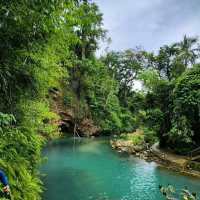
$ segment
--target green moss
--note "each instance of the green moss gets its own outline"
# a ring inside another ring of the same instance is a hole
[[[196,162],[192,161],[189,163],[191,168],[194,170],[196,170],[200,172],[200,162]]]

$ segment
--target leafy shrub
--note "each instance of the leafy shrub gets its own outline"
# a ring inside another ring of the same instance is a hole
[[[139,145],[143,143],[144,141],[144,135],[138,134],[134,134],[132,137],[132,141],[134,145]]]
[[[0,164],[0,168],[4,170],[8,176],[11,188],[12,193],[15,198],[20,200],[39,199],[39,194],[41,191],[41,183],[38,177],[36,168],[40,159],[40,151],[42,143],[42,138],[31,132],[27,129],[22,131],[18,128],[15,127],[11,124],[15,121],[12,115],[5,115],[1,113],[1,125],[3,120],[3,125],[0,130],[0,158],[1,156]]]
[[[172,127],[169,133],[168,132],[169,138],[169,143],[176,147],[176,150],[184,149],[184,151],[188,151],[190,149],[194,148],[195,145],[200,145],[199,133],[200,125],[200,96],[200,65],[198,65],[193,68],[189,70],[179,78],[176,84],[173,95],[173,104],[174,109],[173,110]]]
[[[157,132],[149,128],[143,127],[142,129],[144,132],[144,138],[145,142],[150,144],[151,145],[152,145],[158,141],[158,139]]]
[[[156,109],[148,109],[146,112],[146,125],[147,123],[148,127],[152,127],[150,128],[157,132],[159,131],[161,126],[163,122],[163,116],[164,118],[162,111],[158,108],[154,108]]]
[[[133,141],[131,142],[135,145],[139,145],[143,143],[144,143],[144,135],[143,131],[139,130],[136,130],[136,132],[130,133],[126,133],[120,134],[120,139],[129,141]]]
[[[54,112],[50,111],[49,104],[47,100],[39,100],[35,99],[29,100],[21,98],[21,100],[19,103],[18,108],[21,112],[21,115],[17,117],[19,117],[21,122],[20,123],[21,128],[28,130],[33,133],[40,133],[40,134],[45,136],[48,138],[54,137],[58,133],[58,129],[57,125],[53,122],[58,120],[59,118]]]

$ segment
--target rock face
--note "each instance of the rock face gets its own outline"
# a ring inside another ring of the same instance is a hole
[[[124,140],[116,139],[115,140],[111,140],[110,143],[113,149],[115,149],[119,152],[124,152],[130,154],[132,154],[143,159],[147,160],[151,160],[151,153],[149,149],[148,150],[148,145],[144,144],[138,145],[134,145],[132,141],[128,140],[129,141]]]
[[[92,119],[91,119],[86,118],[82,120],[79,126],[79,129],[83,135],[87,136],[88,137],[92,136],[97,135],[98,131],[99,131],[98,127],[94,125],[94,123]]]
[[[65,105],[63,100],[64,98],[62,92],[55,88],[53,88],[49,90],[49,95],[51,99],[51,109],[59,116],[58,120],[53,123],[55,123],[60,127],[60,131],[63,133],[69,133],[73,134],[77,136],[85,136],[89,137],[95,135],[97,135],[99,130],[97,126],[96,127],[93,121],[93,120],[87,117],[79,118],[77,121],[77,109],[73,109],[77,106],[75,105],[67,106]]]

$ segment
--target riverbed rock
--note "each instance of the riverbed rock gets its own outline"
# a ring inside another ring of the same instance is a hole
[[[144,150],[144,146],[142,145],[138,145],[134,146],[135,151],[138,152],[142,152]]]
[[[132,141],[127,141],[119,139],[120,140],[111,140],[110,143],[112,148],[115,149],[119,149],[124,152],[130,153],[131,154],[135,154],[137,152],[143,152],[145,148],[144,149],[144,145],[134,145]],[[147,155],[147,152],[146,153]]]

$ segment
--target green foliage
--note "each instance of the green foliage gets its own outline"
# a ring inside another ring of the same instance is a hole
[[[144,127],[140,128],[144,131],[144,141],[147,143],[151,145],[155,144],[158,140],[157,132],[154,130],[150,128]]]
[[[132,141],[134,145],[140,145],[144,144],[144,142],[149,144],[152,145],[159,140],[158,139],[158,138],[156,134],[157,134],[156,132],[146,127],[140,127],[140,129],[137,129],[135,132],[131,133],[126,133],[120,134],[119,138],[123,140]]]
[[[0,76],[0,94],[2,100],[0,104],[0,108],[1,110],[13,112],[14,105],[17,101],[17,95],[20,93],[24,93],[24,90],[28,89],[32,89],[35,82],[34,71],[38,65],[36,60],[32,57],[32,53],[36,51],[40,47],[44,44],[51,34],[50,34],[55,28],[55,24],[59,17],[56,14],[56,9],[59,9],[61,4],[57,3],[54,4],[50,1],[32,1],[34,2],[26,1],[2,1],[0,4],[0,14],[1,18],[0,35],[0,41],[1,45],[0,50],[1,57]],[[6,104],[4,104],[5,101],[9,102]]]
[[[134,145],[139,145],[143,143],[144,141],[144,135],[137,134],[139,135],[135,134],[132,138],[132,141]]]
[[[54,113],[50,111],[49,104],[47,100],[38,100],[33,99],[33,100],[22,99],[20,100],[18,109],[21,111],[21,116],[17,116],[19,117],[21,121],[20,126],[23,128],[27,129],[31,132],[36,133],[40,133],[40,134],[50,138],[55,134],[58,132],[58,127],[52,123],[51,122],[59,119],[58,116]]]
[[[172,143],[177,143],[177,151],[179,147],[186,147],[189,149],[193,148],[194,145],[200,145],[199,135],[199,131],[200,115],[199,117],[200,109],[200,69],[199,64],[192,69],[188,70],[177,82],[174,90],[173,97],[173,122],[171,131],[169,133],[169,138]]]
[[[146,98],[146,105],[145,112],[146,110],[145,126],[156,132],[159,137],[161,146],[168,146],[179,152],[186,152],[195,146],[200,144],[198,137],[199,121],[199,69],[198,65],[191,69],[187,69],[188,65],[196,62],[198,49],[194,49],[197,40],[193,38],[189,38],[185,36],[183,41],[169,46],[165,46],[161,48],[158,55],[154,58],[153,62],[155,62],[152,68],[145,70],[140,75],[140,79],[142,79],[147,90]]]
[[[147,125],[156,132],[160,132],[159,131],[162,125],[164,119],[164,115],[162,111],[158,108],[154,108],[156,109],[150,109],[146,111],[146,120],[145,120]]]
[[[197,59],[198,59],[200,55],[199,54],[198,40],[198,38],[194,37],[187,37],[185,34],[184,37],[182,41],[175,45],[177,45],[179,49],[179,50],[177,58],[185,67],[186,69],[189,65],[193,65],[195,64]]]
[[[199,51],[198,42],[197,44],[198,39],[196,38],[188,37],[185,35],[182,41],[178,43],[175,43],[171,45],[166,45],[160,48],[158,55],[157,55],[152,59],[154,63],[154,66],[158,71],[161,77],[170,81],[175,79],[179,77],[187,68],[189,66],[195,64],[200,55],[199,56]]]
[[[127,50],[123,52],[109,52],[106,56],[101,58],[101,59],[105,64],[108,68],[111,76],[112,77],[116,79],[119,85],[119,91],[118,95],[120,99],[121,102],[125,105],[127,105],[127,99],[131,92],[134,85],[134,83],[139,73],[143,66],[145,57],[143,51],[137,49],[135,50]]]
[[[16,122],[15,117],[13,115],[5,114],[1,112],[0,113],[0,127],[2,128],[7,126],[13,123],[14,122]]]
[[[142,131],[141,133],[138,129],[136,132],[132,133],[128,133],[128,134],[126,133],[120,134],[120,139],[121,139],[125,140],[130,141],[135,145],[140,145],[144,143],[144,135]]]
[[[91,61],[87,63],[87,74],[85,74],[84,79],[85,95],[87,102],[91,109],[93,117],[97,123],[101,128],[103,132],[112,131],[117,131],[121,128],[122,124],[120,117],[120,110],[119,101],[116,95],[117,91],[117,85],[115,81],[109,77],[107,70],[101,62],[93,60],[93,62],[91,62]],[[98,74],[98,77],[95,75]]]
[[[134,113],[138,113],[141,110],[145,108],[145,94],[141,91],[139,92],[132,92],[130,96],[128,98],[128,108],[130,111],[130,112],[134,114]]]
[[[152,143],[158,138],[162,147],[170,147],[181,153],[200,145],[198,130],[199,130],[199,109],[200,105],[199,82],[199,67],[198,65],[191,69],[188,68],[199,60],[199,47],[196,38],[184,36],[183,41],[161,47],[157,55],[143,51],[136,52],[132,51],[116,52],[110,52],[102,59],[107,66],[111,74],[117,81],[122,91],[117,94],[121,105],[131,112],[134,119],[132,126],[133,128],[143,127],[146,136],[146,140]],[[133,85],[138,78],[143,83],[144,89],[141,93],[133,91]],[[132,52],[130,58],[128,53]]]
[[[96,4],[81,0],[73,1],[56,0],[32,1],[15,0],[0,2],[0,92],[0,153],[1,157],[0,168],[4,169],[9,178],[13,197],[17,200],[40,200],[41,184],[37,169],[41,160],[40,151],[45,138],[52,138],[59,132],[55,122],[60,118],[51,110],[49,89],[56,88],[63,93],[63,101],[66,107],[74,108],[77,122],[84,117],[92,118],[102,133],[112,133],[131,132],[142,126],[145,134],[123,135],[127,139],[131,139],[135,145],[145,141],[152,144],[159,138],[161,145],[165,146],[171,144],[181,149],[187,147],[191,148],[195,145],[200,145],[200,138],[198,133],[200,121],[199,117],[200,109],[200,69],[198,65],[192,69],[186,69],[196,62],[199,57],[196,38],[184,37],[183,41],[167,46],[161,47],[157,55],[139,49],[120,52],[111,52],[100,59],[95,58],[95,52],[98,48],[98,40],[104,38],[106,32],[102,27],[102,15]],[[145,90],[140,92],[134,91],[133,86],[138,79],[144,83]]]
[[[69,59],[70,54],[70,45],[76,41],[76,36],[73,31],[73,27],[66,24],[67,18],[72,21],[72,14],[68,15],[65,14],[66,9],[71,9],[75,8],[75,4],[71,1],[66,2],[62,1],[4,1],[0,3],[0,15],[1,19],[0,34],[0,61],[0,96],[1,100],[0,105],[0,144],[0,149],[1,159],[0,166],[8,175],[12,193],[16,200],[20,199],[25,200],[35,199],[40,199],[41,184],[37,170],[41,159],[40,152],[44,140],[41,134],[47,138],[51,137],[57,133],[57,126],[52,123],[59,118],[50,111],[50,106],[48,100],[48,90],[52,87],[60,87],[60,82],[63,77],[67,78],[68,76],[66,68],[72,65]],[[2,113],[12,113],[12,115],[4,114]]]
[[[91,111],[92,117],[100,128],[102,132],[106,133],[119,132],[125,131],[129,132],[133,130],[134,119],[131,113],[128,109],[121,107],[119,99],[117,95],[118,93],[118,85],[116,81],[109,76],[108,70],[102,62],[95,59],[85,60],[84,68],[85,72],[82,78],[82,87],[84,92],[82,96],[86,103],[89,107]]]
[[[150,69],[142,70],[144,71],[140,72],[139,77],[140,80],[142,80],[145,87],[149,89],[148,90],[152,91],[155,87],[156,89],[157,84],[162,80],[160,78],[157,70],[149,68]]]
[[[12,115],[6,115],[2,118],[4,118],[4,124],[1,128],[0,133],[0,156],[1,154],[0,168],[5,170],[6,174],[8,175],[11,188],[13,196],[17,199],[22,199],[26,200],[31,199],[40,199],[38,194],[42,191],[40,187],[41,183],[37,175],[36,168],[37,164],[40,159],[40,148],[42,144],[42,139],[38,136],[28,130],[23,130],[18,129],[12,125],[15,121]],[[1,114],[2,117],[5,114]]]
[[[172,123],[172,127],[169,133],[168,132],[169,138],[169,146],[173,147],[174,144],[176,144],[175,150],[178,152],[182,153],[187,152],[190,150],[193,145],[193,141],[192,138],[194,134],[192,130],[191,129],[190,124],[185,116],[181,116]],[[171,141],[171,145],[170,143]]]

